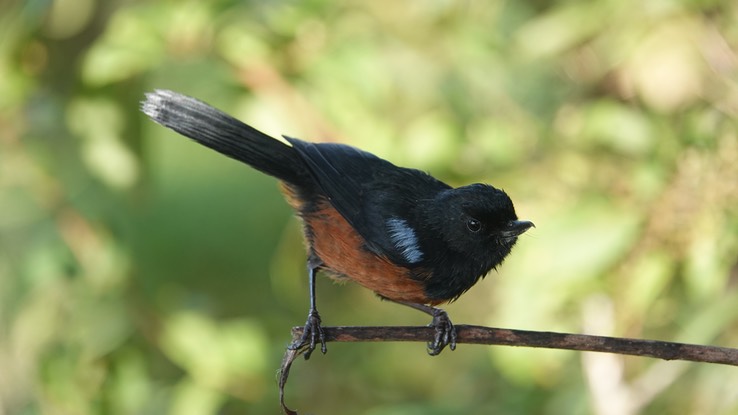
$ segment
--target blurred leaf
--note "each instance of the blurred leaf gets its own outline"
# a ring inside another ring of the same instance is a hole
[[[190,372],[194,378],[211,388],[222,388],[242,377],[251,376],[264,370],[267,350],[265,336],[260,326],[256,323],[245,320],[241,320],[220,324],[199,314],[182,312],[169,318],[166,324],[162,339],[162,347],[169,357]]]
[[[404,164],[433,167],[438,166],[451,154],[458,154],[457,140],[454,139],[454,133],[450,129],[450,123],[447,117],[440,113],[430,113],[416,119],[409,126],[407,130],[404,134],[405,139],[404,141],[406,148],[403,153],[407,154]]]
[[[584,114],[586,121],[582,133],[585,138],[603,144],[616,151],[633,156],[640,156],[648,154],[655,145],[657,138],[646,117],[641,113],[633,109],[611,101],[603,101],[590,104],[588,114]]]
[[[699,23],[686,18],[669,20],[653,28],[634,53],[626,75],[645,102],[656,110],[669,112],[679,109],[697,99],[700,88],[701,61],[697,44],[701,35]]]
[[[639,321],[647,312],[649,307],[662,295],[674,272],[674,264],[671,256],[661,252],[650,252],[641,258],[633,268],[627,270],[628,277],[628,283],[625,291],[622,295],[624,302],[622,306],[623,312],[633,316],[638,316]]]
[[[560,53],[594,35],[601,28],[600,24],[607,12],[606,2],[591,2],[586,4],[580,3],[554,8],[549,12],[532,19],[520,28],[515,38],[516,45],[525,57],[535,59]]]
[[[82,79],[87,83],[94,86],[100,86],[128,79],[133,76],[160,63],[164,55],[164,45],[160,26],[166,21],[159,16],[151,14],[147,15],[147,10],[142,8],[123,8],[113,16],[102,40],[94,45],[87,53],[83,62],[81,73]]]
[[[196,383],[187,380],[180,383],[175,391],[173,399],[173,404],[169,412],[172,415],[202,415],[215,414],[219,413],[219,408],[225,398],[220,393]]]
[[[68,123],[72,131],[83,138],[82,152],[83,158],[93,173],[112,187],[119,188],[130,187],[138,179],[139,173],[138,161],[129,149],[123,144],[121,134],[123,130],[123,123],[121,109],[113,102],[102,99],[91,100],[81,99],[70,104],[68,111]]]
[[[96,6],[95,0],[58,0],[51,3],[51,8],[46,26],[46,31],[50,37],[64,39],[76,35],[84,29],[90,22],[93,14],[93,10]]]
[[[110,396],[112,411],[118,413],[143,413],[143,408],[147,405],[151,405],[153,398],[154,386],[146,367],[146,363],[144,357],[135,352],[127,351],[119,360],[115,371],[109,380],[111,384],[110,387],[111,391]]]

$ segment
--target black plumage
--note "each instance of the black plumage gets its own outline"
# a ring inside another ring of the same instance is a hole
[[[311,351],[317,339],[325,345],[314,300],[314,272],[322,268],[334,275],[349,278],[373,290],[382,297],[419,309],[432,315],[437,332],[436,339],[429,347],[432,354],[438,354],[447,343],[454,347],[455,332],[445,312],[432,306],[456,299],[505,259],[520,235],[532,226],[531,222],[519,221],[511,200],[505,192],[487,184],[476,184],[454,188],[421,171],[397,166],[372,154],[347,145],[331,143],[312,143],[285,136],[289,145],[270,137],[198,100],[169,91],[159,90],[148,94],[141,110],[155,121],[227,156],[245,163],[282,181],[291,202],[304,221],[309,253],[311,307],[304,337],[298,348],[308,341]]]

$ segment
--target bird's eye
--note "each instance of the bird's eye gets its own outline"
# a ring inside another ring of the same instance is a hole
[[[474,233],[478,232],[481,230],[482,226],[481,222],[478,220],[473,218],[469,218],[466,223],[468,230]]]

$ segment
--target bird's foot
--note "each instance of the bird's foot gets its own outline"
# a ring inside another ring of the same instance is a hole
[[[287,347],[291,350],[298,350],[303,348],[307,349],[304,355],[306,360],[308,359],[316,347],[316,343],[321,343],[321,351],[324,355],[327,351],[325,336],[321,323],[321,319],[316,309],[309,312],[302,336]]]
[[[432,356],[438,355],[448,345],[451,351],[455,350],[456,346],[457,333],[455,328],[445,311],[440,309],[434,309],[432,314],[433,320],[429,326],[435,328],[435,334],[434,341],[428,343],[427,348],[428,354]]]

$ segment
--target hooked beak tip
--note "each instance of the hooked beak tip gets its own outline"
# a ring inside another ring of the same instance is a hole
[[[515,220],[508,223],[508,228],[502,233],[506,237],[516,237],[522,234],[532,227],[535,227],[534,223],[530,221],[519,220]]]

